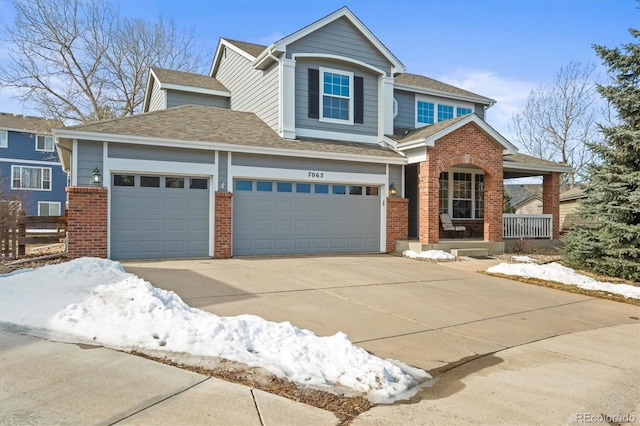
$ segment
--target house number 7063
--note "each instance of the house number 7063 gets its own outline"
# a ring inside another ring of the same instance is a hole
[[[313,178],[324,178],[324,173],[322,172],[310,172],[312,171],[308,172],[308,177]]]

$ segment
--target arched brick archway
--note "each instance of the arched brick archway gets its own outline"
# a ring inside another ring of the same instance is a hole
[[[460,164],[476,166],[484,171],[484,237],[485,241],[497,242],[502,241],[503,170],[503,147],[483,131],[474,123],[469,123],[437,140],[433,147],[428,148],[426,161],[419,163],[418,189],[419,193],[419,237],[421,243],[437,243],[439,239],[439,179],[440,173],[450,167]]]

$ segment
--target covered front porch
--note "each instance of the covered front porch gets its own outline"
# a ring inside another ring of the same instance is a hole
[[[477,248],[483,248],[487,254],[502,253],[509,242],[526,239],[551,241],[559,239],[559,209],[560,175],[572,170],[564,165],[521,154],[507,141],[482,121],[471,118],[449,125],[420,131],[420,137],[411,134],[411,140],[400,144],[409,160],[409,164],[405,166],[404,197],[408,199],[408,239],[397,244],[397,252],[410,246],[420,250],[439,249],[451,252],[460,250],[470,253]],[[503,215],[504,181],[521,178],[541,178],[543,210],[541,215]],[[442,226],[441,214],[448,215],[456,230],[449,230]]]

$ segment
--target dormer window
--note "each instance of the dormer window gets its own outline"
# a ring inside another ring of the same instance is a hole
[[[321,113],[320,120],[323,121],[353,124],[353,73],[325,68],[320,67],[321,85]]]

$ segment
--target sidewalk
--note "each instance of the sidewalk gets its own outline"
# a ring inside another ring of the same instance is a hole
[[[139,357],[99,347],[81,347],[77,345],[52,342],[32,337],[0,331],[0,425],[100,424],[249,425],[337,425],[337,418],[331,413],[258,390],[208,377]]]

